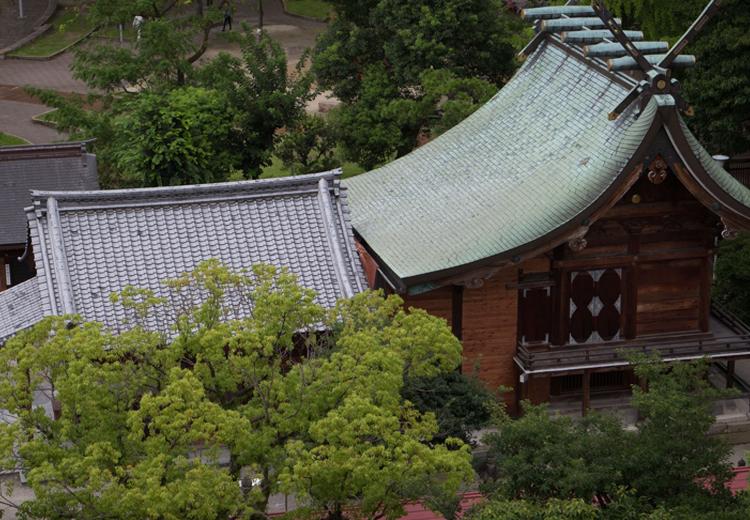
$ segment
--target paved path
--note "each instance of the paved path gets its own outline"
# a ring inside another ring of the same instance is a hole
[[[0,100],[0,131],[12,134],[21,137],[34,144],[49,143],[64,140],[66,136],[52,128],[33,122],[31,118],[49,110],[49,108],[41,105],[15,101],[4,100]]]
[[[28,85],[54,90],[63,93],[86,93],[88,89],[82,81],[73,79],[70,68],[73,58],[72,53],[65,53],[52,60],[40,61],[10,59],[0,60],[0,131],[6,132],[23,137],[34,143],[43,143],[59,140],[62,136],[56,131],[31,122],[30,117],[48,110],[44,105],[31,105],[36,101],[28,97],[19,98],[21,90],[8,94],[12,87],[22,87]],[[290,69],[294,67],[306,49],[313,46],[317,35],[325,29],[324,23],[287,15],[283,10],[281,0],[265,1],[264,27],[267,32],[282,45],[288,56]],[[239,45],[232,43],[218,29],[211,33],[209,49],[201,60],[210,59],[222,51],[239,56]],[[259,23],[255,4],[242,4],[235,16],[234,31],[239,30],[243,21],[254,27]],[[1,5],[9,0],[0,0]],[[313,108],[317,110],[316,101]],[[3,24],[0,20],[0,31]]]
[[[19,9],[17,0],[0,0],[0,49],[12,44],[24,37],[32,33],[40,19],[47,9],[51,0],[23,0],[23,4],[24,18],[19,18]]]

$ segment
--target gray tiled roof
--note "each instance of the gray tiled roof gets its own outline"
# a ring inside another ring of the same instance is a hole
[[[584,211],[612,184],[642,140],[657,111],[652,107],[635,120],[632,107],[616,121],[608,120],[608,112],[622,100],[634,83],[623,76],[617,82],[601,67],[593,67],[583,58],[545,39],[523,65],[513,78],[485,105],[449,131],[411,153],[380,168],[347,180],[355,229],[381,260],[401,279],[437,272],[501,254],[548,234]]]
[[[113,327],[123,323],[128,317],[121,307],[110,302],[109,295],[129,285],[145,288],[164,294],[162,282],[191,270],[201,261],[214,257],[236,270],[248,268],[257,263],[267,263],[287,268],[298,276],[301,284],[316,291],[318,303],[332,307],[336,300],[362,290],[365,285],[351,230],[345,192],[339,185],[339,171],[288,178],[178,187],[88,192],[33,192],[34,206],[28,213],[37,270],[37,279],[45,314],[79,313],[86,320],[98,321]]]
[[[0,293],[0,345],[4,342],[7,338],[41,320],[43,316],[43,310],[37,280],[33,278]]]
[[[0,246],[25,244],[27,239],[27,220],[23,209],[31,204],[31,190],[93,190],[98,188],[96,156],[85,152],[85,143],[73,142],[60,144],[0,147],[0,223]]]

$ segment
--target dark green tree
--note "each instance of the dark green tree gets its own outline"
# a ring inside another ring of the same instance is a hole
[[[336,144],[336,132],[334,127],[325,117],[306,114],[292,126],[287,128],[276,144],[275,152],[284,165],[293,175],[317,172],[328,170],[338,166],[338,160],[335,154]]]
[[[496,91],[496,87],[488,81],[475,78],[461,78],[447,69],[427,70],[421,73],[416,84],[409,88],[401,88],[392,82],[387,69],[382,65],[373,65],[365,71],[358,100],[344,105],[332,115],[338,128],[340,143],[347,157],[369,169],[394,157],[405,155],[421,143],[435,137],[468,116],[490,98]]]
[[[750,62],[745,58],[750,51],[750,40],[746,30],[750,22],[750,4],[743,0],[727,0],[722,2],[720,10],[692,41],[684,52],[697,55],[697,65],[680,75],[686,98],[695,108],[695,116],[687,120],[689,125],[710,152],[731,155],[750,151]],[[607,3],[617,14],[622,16],[628,26],[641,28],[649,39],[664,39],[673,44],[684,33],[706,5],[708,0],[688,0],[677,2],[666,0],[611,0]]]
[[[431,412],[435,414],[439,430],[434,440],[442,442],[451,437],[459,438],[466,443],[473,443],[472,434],[489,423],[496,404],[495,397],[477,377],[453,371],[445,373],[429,378],[408,378],[401,393],[404,398],[414,404],[419,411],[424,413]]]
[[[707,434],[715,419],[711,409],[713,401],[725,393],[711,387],[706,377],[708,365],[705,361],[668,365],[651,358],[637,358],[635,373],[649,382],[647,392],[634,386],[632,403],[641,418],[635,431],[624,430],[615,416],[591,414],[580,420],[551,416],[546,407],[525,405],[523,417],[515,421],[505,418],[498,424],[498,432],[485,438],[489,450],[484,489],[499,500],[521,499],[546,505],[551,500],[579,499],[588,503],[597,496],[608,504],[602,513],[602,518],[692,518],[721,513],[737,519],[740,511],[747,513],[747,508],[731,497],[725,485],[731,475],[727,446],[722,440]],[[517,518],[548,518],[537,515]]]
[[[750,323],[750,235],[742,234],[737,239],[721,241],[716,264],[716,278],[713,297],[720,303],[724,305],[741,319]]]
[[[307,61],[305,57],[300,60],[293,75],[288,73],[286,55],[278,43],[264,32],[258,38],[245,26],[246,31],[240,42],[241,60],[223,53],[202,68],[197,79],[198,83],[223,93],[229,103],[227,108],[233,118],[235,130],[231,143],[225,143],[234,149],[240,158],[238,167],[250,178],[259,178],[263,167],[270,164],[277,133],[281,129],[294,126],[304,115],[305,104],[313,98],[312,77],[303,70]]]
[[[340,115],[342,141],[347,155],[368,168],[411,150],[422,141],[417,138],[423,130],[430,137],[430,130],[444,120],[442,130],[471,112],[465,108],[455,113],[440,110],[430,92],[440,87],[437,98],[457,96],[456,89],[463,91],[473,106],[487,100],[486,92],[503,84],[514,71],[517,35],[524,30],[525,24],[504,6],[500,0],[422,0],[406,2],[395,0],[333,0],[336,17],[319,39],[313,54],[313,70],[322,88],[330,90],[345,103]],[[433,70],[442,75],[439,83],[425,79],[425,73]],[[427,113],[420,103],[426,96],[433,101]],[[460,87],[454,82],[470,79],[474,84]],[[477,88],[481,80],[484,86]]]

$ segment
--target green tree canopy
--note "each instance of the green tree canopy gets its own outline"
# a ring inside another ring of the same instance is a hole
[[[139,31],[134,30],[133,39],[125,44],[113,39],[98,38],[76,48],[72,69],[75,77],[84,81],[89,87],[109,92],[131,87],[153,90],[185,85],[193,71],[193,64],[205,54],[212,29],[222,20],[221,2],[206,4],[201,0],[98,0],[87,4],[83,15],[88,17],[93,25],[103,28],[113,27],[120,24],[130,28],[136,16],[141,16],[143,21]]]
[[[634,386],[633,405],[641,417],[636,430],[625,430],[615,416],[591,414],[580,420],[563,417],[553,417],[545,406],[524,405],[524,416],[517,420],[502,419],[497,432],[484,439],[489,446],[488,463],[483,489],[499,501],[519,499],[535,503],[541,507],[518,506],[523,513],[509,518],[544,518],[546,508],[559,505],[558,500],[579,499],[588,504],[595,499],[602,504],[601,518],[686,518],[685,511],[696,518],[721,513],[735,519],[749,510],[732,497],[724,485],[731,476],[727,447],[722,440],[707,434],[715,419],[711,411],[712,400],[724,394],[712,388],[706,379],[708,364],[704,362],[667,365],[650,358],[637,359],[636,374],[649,382],[647,392]]]
[[[199,67],[190,65],[191,75],[182,86],[166,82],[153,87],[148,83],[139,91],[115,91],[91,95],[86,101],[76,98],[65,98],[54,92],[31,90],[48,104],[59,108],[56,119],[62,129],[79,139],[97,138],[91,148],[99,157],[101,184],[106,188],[186,184],[225,181],[238,170],[244,178],[259,178],[263,167],[270,164],[277,130],[296,123],[304,114],[304,106],[312,96],[311,77],[299,66],[294,74],[288,75],[286,56],[278,44],[265,34],[259,36],[246,31],[239,39],[241,54],[239,59],[223,52]],[[143,34],[142,42],[153,40],[166,45],[159,34]],[[112,73],[122,79],[129,67]]]
[[[750,38],[746,30],[750,22],[750,6],[745,0],[727,0],[722,2],[720,11],[694,38],[684,52],[697,55],[697,65],[681,74],[686,99],[695,107],[695,117],[687,119],[689,126],[711,153],[722,153],[732,155],[750,151],[750,63],[745,58],[750,51]],[[706,5],[708,0],[686,0],[678,2],[667,0],[611,0],[608,4],[615,12],[624,17],[624,23],[631,27],[641,28],[649,39],[664,39],[673,44],[685,32]]]
[[[26,518],[246,518],[254,511],[264,511],[270,494],[286,490],[319,516],[342,518],[352,511],[366,517],[398,518],[404,501],[419,498],[427,490],[437,496],[453,496],[472,475],[468,447],[456,439],[434,442],[438,427],[434,414],[421,413],[400,396],[405,382],[411,377],[433,377],[455,369],[461,358],[460,346],[444,322],[421,311],[404,312],[401,299],[366,292],[328,312],[314,303],[314,293],[298,286],[294,276],[267,266],[257,266],[249,273],[234,273],[213,260],[199,265],[196,270],[168,283],[168,296],[158,298],[147,291],[130,288],[112,300],[128,309],[131,328],[116,334],[92,323],[78,323],[75,317],[51,318],[8,342],[0,352],[0,365],[7,376],[0,382],[0,406],[14,419],[0,424],[0,467],[4,470],[23,470],[36,497],[19,507]],[[158,333],[141,325],[162,323],[167,316],[169,327]],[[236,485],[239,478],[259,483],[247,491]],[[253,311],[247,318],[237,318],[237,310]]]
[[[329,89],[345,103],[339,113],[340,139],[347,157],[369,168],[410,151],[423,140],[438,134],[468,115],[491,96],[510,76],[515,68],[515,52],[525,25],[498,0],[403,1],[391,0],[334,0],[332,4],[337,15],[318,41],[313,54],[313,70],[322,89]]]

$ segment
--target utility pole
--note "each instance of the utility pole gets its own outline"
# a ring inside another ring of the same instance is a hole
[[[23,5],[23,0],[19,0],[19,19],[23,19],[24,18]]]
[[[259,20],[259,30],[262,31],[263,29],[264,19],[263,0],[258,0]]]

